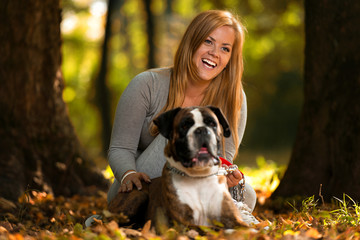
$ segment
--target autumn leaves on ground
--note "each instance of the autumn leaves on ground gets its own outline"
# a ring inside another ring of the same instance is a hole
[[[149,222],[140,228],[126,225],[127,217],[120,214],[116,216],[107,211],[106,202],[106,192],[94,191],[93,196],[75,196],[71,198],[57,197],[41,192],[29,190],[15,203],[0,199],[0,209],[2,213],[0,221],[0,239],[116,239],[360,239],[360,206],[347,195],[342,199],[334,199],[333,204],[324,204],[318,196],[305,198],[270,201],[268,197],[276,186],[280,168],[275,165],[259,160],[259,169],[241,169],[248,173],[249,179],[257,190],[259,201],[255,210],[254,215],[263,222],[253,228],[243,229],[237,229],[231,232],[225,230],[220,227],[216,230],[203,227],[199,229],[183,229],[171,228],[164,232],[161,236],[154,233],[150,228]],[[84,221],[93,214],[102,215],[102,220],[98,220],[89,228],[84,228]]]

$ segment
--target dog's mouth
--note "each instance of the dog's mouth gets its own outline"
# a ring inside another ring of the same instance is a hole
[[[192,159],[192,164],[196,166],[204,166],[208,165],[209,161],[213,159],[217,160],[216,159],[216,155],[215,157],[211,152],[210,153],[207,147],[201,147],[197,153]]]

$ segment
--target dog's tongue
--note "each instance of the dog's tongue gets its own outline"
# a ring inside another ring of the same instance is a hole
[[[207,154],[208,153],[208,149],[205,147],[201,147],[203,148],[200,148],[199,154]]]
[[[192,159],[193,162],[197,162],[200,160],[198,159],[205,155],[209,155],[208,149],[205,147],[204,147],[200,148],[200,149],[197,156]]]

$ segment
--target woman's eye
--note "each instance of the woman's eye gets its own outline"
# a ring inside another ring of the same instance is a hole
[[[204,41],[206,44],[211,44],[213,42],[211,40],[207,39]]]
[[[229,52],[230,52],[230,49],[226,47],[221,48],[224,50],[222,51]]]

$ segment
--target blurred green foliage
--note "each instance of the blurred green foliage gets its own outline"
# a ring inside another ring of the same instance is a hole
[[[173,57],[180,39],[188,24],[195,15],[201,11],[209,9],[227,9],[238,15],[247,29],[244,51],[245,69],[243,80],[248,102],[248,122],[241,149],[252,150],[287,148],[291,147],[295,136],[302,100],[302,84],[304,37],[304,24],[303,1],[290,0],[286,1],[265,0],[226,0],[222,1],[210,0],[152,0],[152,12],[155,18],[155,26],[156,34],[155,47],[157,66],[172,66]],[[66,84],[63,96],[68,105],[70,116],[81,141],[92,157],[100,157],[101,153],[101,122],[99,114],[94,105],[94,81],[98,72],[107,11],[107,0],[62,0],[63,20],[61,26],[63,41],[63,72]],[[107,84],[111,94],[112,112],[114,113],[117,102],[122,92],[133,77],[146,69],[148,48],[147,44],[146,19],[143,0],[118,0],[115,5],[116,9],[113,19],[110,43],[111,50]]]

